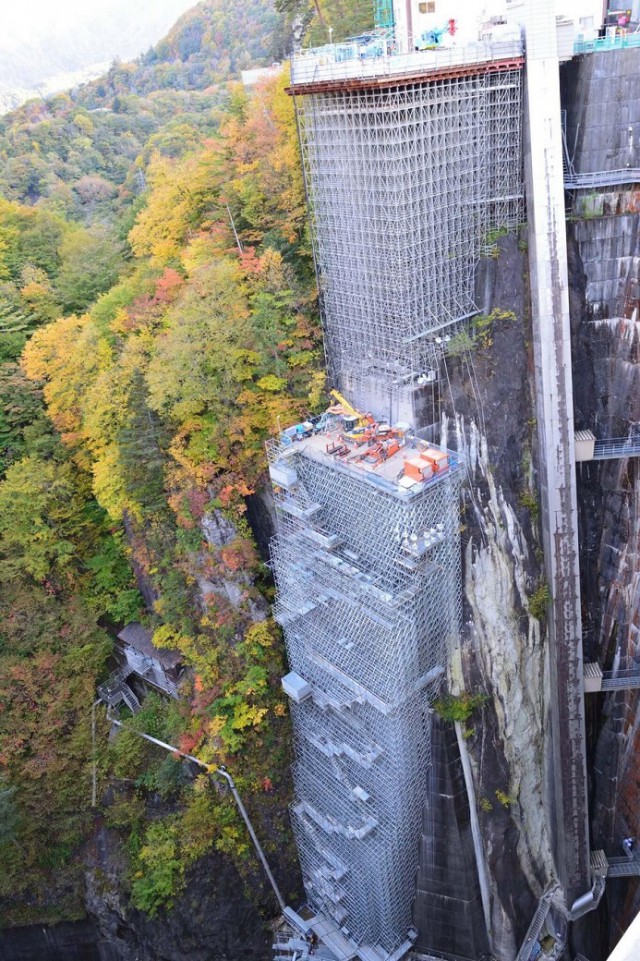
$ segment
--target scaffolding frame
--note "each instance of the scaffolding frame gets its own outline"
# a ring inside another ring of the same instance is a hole
[[[393,0],[375,0],[375,6],[374,10],[375,16],[375,24],[377,28],[391,29],[394,25],[394,15]]]
[[[294,768],[295,797],[291,813],[308,900],[316,912],[333,919],[354,944],[378,945],[390,953],[405,942],[410,925],[419,850],[418,844],[430,759],[430,706],[439,690],[450,645],[456,641],[461,613],[459,529],[459,488],[462,469],[452,453],[449,468],[432,481],[408,492],[378,477],[318,457],[306,443],[285,447],[274,441],[268,450],[273,476],[288,482],[274,487],[279,530],[270,550],[278,594],[274,616],[284,629],[290,668],[310,689],[301,702],[291,701],[296,761]]]
[[[515,65],[501,70],[480,70],[476,74],[377,87],[311,92],[295,97],[330,373],[335,383],[349,382],[358,400],[358,379],[373,373],[385,383],[416,376],[428,369],[442,352],[443,337],[453,337],[477,310],[475,299],[476,263],[493,230],[514,228],[523,220],[522,142],[522,69]]]

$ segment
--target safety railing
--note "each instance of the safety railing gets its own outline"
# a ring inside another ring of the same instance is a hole
[[[98,694],[100,698],[111,707],[116,707],[123,702],[130,709],[132,713],[136,713],[141,707],[139,700],[133,691],[126,682],[126,675],[121,671],[114,671],[105,682],[98,687]]]
[[[613,459],[636,456],[640,456],[640,437],[627,438],[612,438],[595,442],[593,460]]]
[[[605,691],[616,690],[616,689],[625,690],[640,688],[640,666],[626,670],[620,670],[615,672],[609,671],[603,672],[601,690]]]
[[[579,189],[592,189],[630,184],[640,183],[640,167],[630,167],[613,170],[582,173],[571,171],[565,172],[564,185],[566,190]]]
[[[521,58],[523,52],[522,43],[518,40],[480,41],[460,47],[438,48],[401,54],[390,52],[386,42],[360,49],[355,45],[331,45],[300,52],[293,55],[291,65],[291,83],[293,87],[334,81],[374,79],[426,73],[454,67],[470,66],[495,61]]]
[[[584,677],[585,693],[597,693],[618,690],[631,690],[640,688],[640,664],[634,664],[631,668],[603,671],[598,663],[584,663]]]
[[[630,857],[622,856],[620,857],[608,858],[608,877],[623,877],[640,876],[640,856]]]
[[[613,37],[607,37],[590,40],[579,40],[574,43],[574,54],[578,55],[581,54],[592,53],[636,47],[640,47],[640,31],[629,34],[620,35]]]

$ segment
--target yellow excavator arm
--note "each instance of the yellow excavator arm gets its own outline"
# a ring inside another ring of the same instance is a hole
[[[357,418],[364,423],[365,419],[361,413],[357,410],[336,390],[332,389],[330,392],[330,396],[334,398],[337,403],[344,409],[345,413]]]

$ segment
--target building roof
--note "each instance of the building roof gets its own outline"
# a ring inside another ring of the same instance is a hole
[[[182,662],[182,656],[179,651],[158,647],[153,644],[152,632],[137,622],[132,622],[123,628],[117,636],[123,643],[132,647],[138,652],[161,663],[164,667],[170,669],[178,667]]]
[[[251,87],[264,80],[279,75],[284,69],[282,63],[275,63],[267,67],[256,68],[244,70],[241,70],[241,76],[244,87]]]

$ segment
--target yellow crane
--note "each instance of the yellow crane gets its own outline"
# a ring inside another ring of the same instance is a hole
[[[373,419],[370,415],[361,413],[350,404],[343,395],[336,390],[332,388],[330,395],[342,409],[344,413],[343,417],[344,421],[345,433],[349,436],[358,429],[363,429],[372,424]]]

